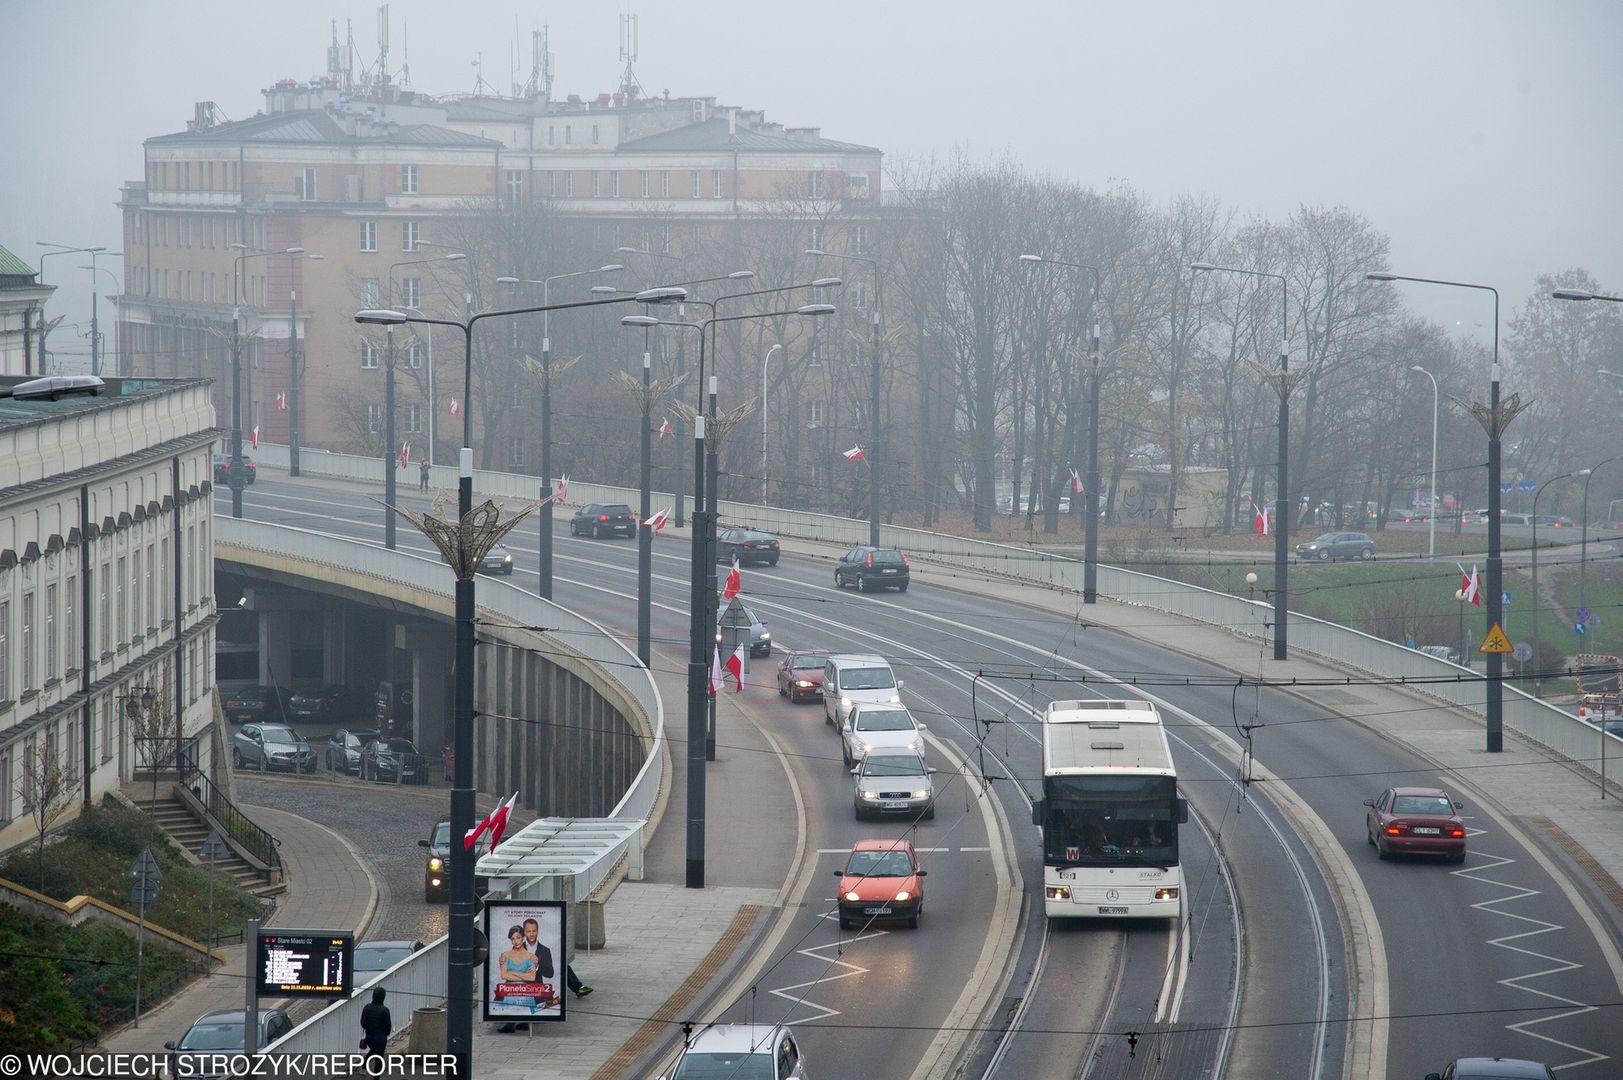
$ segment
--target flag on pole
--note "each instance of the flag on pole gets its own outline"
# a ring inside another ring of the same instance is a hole
[[[457,399],[452,398],[449,405],[449,410],[451,416],[458,416],[461,410],[461,406]]]
[[[556,483],[555,501],[562,504],[567,498],[569,482],[568,474],[563,474]]]
[[[658,436],[663,439],[670,435],[672,431],[672,426],[668,418],[664,418],[658,431]]]
[[[736,692],[741,693],[743,688],[742,678],[745,660],[745,653],[746,645],[741,639],[737,646],[726,662],[727,669],[733,676],[736,682]]]
[[[843,452],[843,455],[848,461],[853,462],[864,460],[866,456],[865,451],[859,445],[855,445],[850,449]]]
[[[259,445],[259,427],[257,424],[252,430],[250,437],[251,441],[251,445],[253,449],[258,449]]]
[[[657,532],[663,529],[668,522],[672,511],[671,508],[667,508],[654,514],[646,520],[642,522],[643,525],[651,527]]]
[[[279,411],[286,411],[288,407],[288,396],[286,392],[279,392],[275,398],[275,408]]]
[[[1074,468],[1069,469],[1070,477],[1070,487],[1073,495],[1082,495],[1084,488],[1080,476]]]
[[[1460,590],[1464,594],[1463,599],[1476,606],[1480,606],[1482,602],[1481,595],[1480,582],[1476,566],[1474,563],[1468,574],[1464,569],[1463,565],[1459,564],[1462,575]]]
[[[709,686],[709,692],[711,696],[715,696],[723,682],[724,677],[718,647],[713,652]]]
[[[404,442],[401,447],[399,454],[400,468],[404,470],[409,467],[410,459],[410,442]]]
[[[1259,537],[1265,537],[1269,535],[1271,526],[1270,515],[1265,507],[1259,507],[1253,500],[1254,518],[1253,526],[1255,535]]]
[[[505,832],[511,812],[515,807],[518,794],[516,790],[511,797],[502,804],[494,811],[490,828],[491,841],[489,850],[494,853]]]
[[[741,590],[741,569],[736,554],[732,566],[725,581],[723,598],[730,601],[735,598]]]
[[[473,828],[466,831],[464,838],[464,850],[472,850],[481,835],[490,829],[495,816],[502,804],[499,800],[497,805]]]

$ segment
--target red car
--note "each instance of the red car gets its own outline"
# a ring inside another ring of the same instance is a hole
[[[794,702],[820,701],[824,682],[823,673],[826,655],[821,653],[797,652],[787,655],[777,666],[777,686],[779,695],[788,697]]]
[[[927,872],[920,868],[914,846],[906,839],[861,839],[853,847],[843,868],[833,871],[838,878],[838,915],[841,928],[848,929],[881,919],[905,918],[910,928],[917,928],[922,915],[922,879]]]
[[[1464,807],[1441,789],[1425,787],[1396,787],[1388,789],[1375,799],[1365,800],[1367,839],[1383,860],[1393,854],[1440,855],[1454,862],[1463,862],[1466,855],[1466,831],[1458,812]]]

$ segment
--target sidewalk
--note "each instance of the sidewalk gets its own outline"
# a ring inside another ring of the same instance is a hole
[[[379,892],[368,871],[347,843],[327,827],[302,817],[271,808],[243,806],[245,813],[279,839],[287,887],[276,899],[276,909],[266,925],[290,929],[319,928],[352,928],[360,938],[376,907]],[[115,1053],[161,1053],[165,1041],[179,1039],[194,1020],[210,1010],[243,1008],[249,967],[244,945],[232,944],[219,947],[227,962],[207,977],[201,978],[141,1017],[139,1029],[129,1025],[102,1040],[100,1050]],[[266,1000],[262,1008],[276,1004]]]

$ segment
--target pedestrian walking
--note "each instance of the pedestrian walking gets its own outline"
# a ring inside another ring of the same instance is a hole
[[[426,457],[420,461],[420,491],[429,491],[430,467]]]
[[[566,982],[569,990],[575,994],[577,998],[583,998],[593,993],[593,988],[582,983],[573,970],[571,965],[566,965]]]
[[[378,987],[373,990],[372,1001],[363,1008],[360,1019],[363,1035],[360,1046],[368,1052],[368,1056],[380,1056],[385,1053],[392,1028],[391,1012],[384,1003],[386,992],[384,988]]]

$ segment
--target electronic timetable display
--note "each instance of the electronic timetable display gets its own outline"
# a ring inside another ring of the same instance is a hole
[[[260,996],[299,998],[343,998],[351,994],[351,963],[354,935],[348,931],[328,931],[261,929],[258,933],[256,955],[256,991]]]

